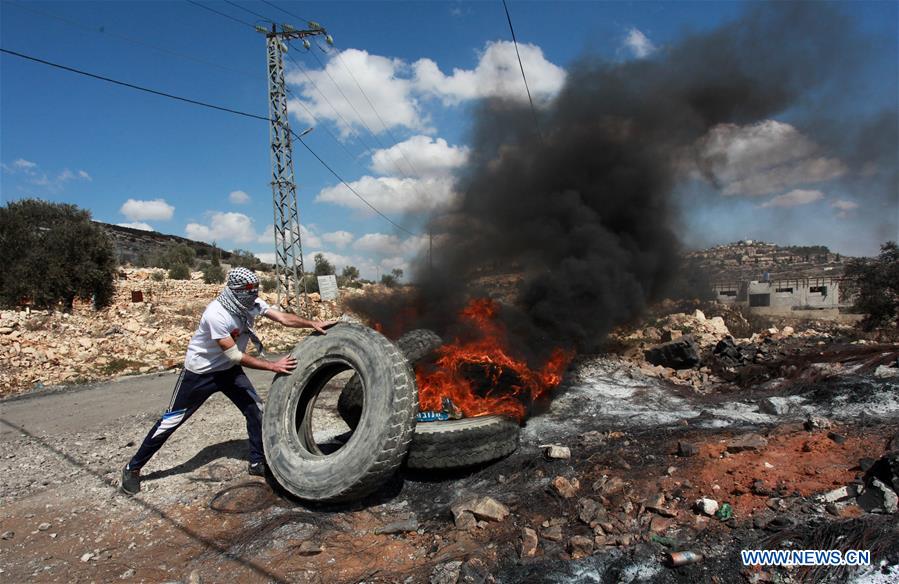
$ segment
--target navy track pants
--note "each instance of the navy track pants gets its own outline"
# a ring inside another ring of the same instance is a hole
[[[246,419],[250,450],[249,463],[264,462],[261,429],[262,414],[259,405],[261,401],[253,386],[241,367],[236,365],[230,369],[203,374],[197,374],[184,369],[178,377],[168,409],[151,429],[135,455],[127,465],[128,470],[136,470],[142,468],[174,432],[181,425],[212,395],[221,390],[240,410]]]

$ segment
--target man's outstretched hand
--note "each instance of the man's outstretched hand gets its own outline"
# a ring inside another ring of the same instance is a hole
[[[271,371],[278,373],[291,373],[296,367],[297,361],[289,354],[276,361],[269,362],[271,363]]]
[[[310,326],[316,331],[322,334],[327,334],[325,329],[331,328],[339,322],[336,320],[330,320],[328,321],[310,321]]]

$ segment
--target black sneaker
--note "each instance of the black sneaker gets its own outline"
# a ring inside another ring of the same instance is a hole
[[[248,474],[254,476],[265,476],[267,469],[265,462],[257,462],[253,463],[249,463],[248,468]]]
[[[131,495],[137,494],[140,490],[140,481],[139,470],[130,470],[127,466],[123,468],[120,489],[125,493]]]

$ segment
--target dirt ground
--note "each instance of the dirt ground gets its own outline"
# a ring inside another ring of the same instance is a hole
[[[613,357],[592,357],[575,362],[564,382],[524,425],[520,450],[497,463],[453,473],[403,472],[374,496],[349,506],[310,506],[284,495],[277,485],[246,475],[245,428],[239,412],[223,397],[215,396],[178,432],[144,470],[143,492],[132,498],[116,492],[120,470],[160,411],[149,407],[124,415],[96,416],[78,430],[32,430],[7,415],[9,402],[0,402],[0,422],[9,432],[0,455],[0,576],[6,582],[604,582],[761,582],[830,581],[886,582],[899,580],[899,538],[893,517],[866,513],[850,500],[827,507],[815,497],[861,478],[860,459],[880,457],[899,428],[899,382],[846,374],[809,385],[769,386],[750,391],[705,395],[645,374]],[[759,547],[782,527],[814,529],[837,521],[856,522],[874,537],[876,566],[856,575],[833,569],[813,576],[798,570],[745,570],[739,564],[739,550]],[[457,530],[449,507],[472,496],[494,498],[511,509],[506,519]],[[321,403],[331,414],[314,422],[319,440],[344,430],[332,410],[340,383],[334,383]],[[693,503],[702,496],[733,506],[734,519],[722,520],[695,513]],[[704,554],[705,561],[675,569],[664,564],[667,551],[689,550]],[[791,400],[790,411],[779,416],[762,412],[757,403],[772,393]],[[728,452],[732,439],[755,433],[766,441],[756,449]],[[535,529],[539,540],[533,556],[521,555],[523,528]],[[542,451],[545,443],[569,446],[571,459],[548,460]],[[576,535],[599,543],[584,557],[570,546]],[[802,424],[810,414],[830,419],[831,428],[806,430]],[[553,487],[559,476],[579,485],[571,497]],[[689,443],[698,450],[694,456],[678,456],[678,443]],[[594,518],[583,516],[588,500],[604,510]],[[26,398],[37,409],[49,401],[38,395]],[[264,399],[268,387],[257,384]]]

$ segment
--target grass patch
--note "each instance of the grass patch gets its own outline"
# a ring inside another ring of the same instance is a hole
[[[135,369],[144,366],[144,363],[137,361],[121,358],[113,358],[101,368],[101,372],[106,375],[113,375],[129,369]]]

